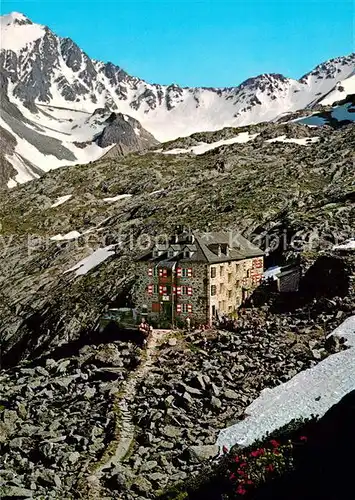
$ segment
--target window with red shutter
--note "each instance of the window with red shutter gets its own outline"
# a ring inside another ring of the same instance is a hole
[[[181,313],[182,311],[182,306],[179,304],[177,304],[176,309],[177,313]]]
[[[192,294],[192,287],[187,287],[187,295],[191,296]]]
[[[176,269],[177,277],[182,277],[182,270],[181,268],[178,268]]]

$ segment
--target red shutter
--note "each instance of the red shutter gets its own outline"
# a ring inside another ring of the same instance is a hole
[[[167,277],[167,269],[165,268],[163,268],[163,277]]]
[[[162,295],[163,293],[163,286],[161,285],[159,285],[159,294]]]
[[[174,284],[172,288],[173,294],[176,294],[176,287]]]
[[[192,277],[192,268],[189,268],[188,271],[188,277]]]
[[[181,277],[182,275],[182,269],[181,268],[177,268],[176,273],[177,271],[177,277]]]
[[[182,309],[182,308],[181,304],[177,304],[176,309],[177,313],[181,313]]]
[[[163,271],[160,267],[159,272],[159,277],[162,277],[163,275]]]
[[[166,296],[167,292],[167,287],[165,286],[163,286],[163,294],[165,294]]]
[[[150,268],[148,270],[148,276],[151,276],[149,277],[153,276],[153,270],[154,269]]]
[[[263,275],[257,274],[254,276],[253,276],[252,280],[252,284],[254,285],[258,285],[260,283],[262,276]]]
[[[187,293],[190,297],[192,294],[192,287],[187,287]]]
[[[148,285],[147,290],[149,295],[152,295],[153,293],[153,285],[149,284],[151,285]]]
[[[177,295],[181,295],[181,286],[177,286],[177,293],[176,291]]]
[[[190,304],[189,303],[187,307],[188,309],[188,313],[192,313],[192,305]]]

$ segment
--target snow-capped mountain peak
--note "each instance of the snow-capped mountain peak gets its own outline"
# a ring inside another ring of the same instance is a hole
[[[12,24],[22,25],[29,24],[33,24],[31,20],[27,18],[24,14],[17,12],[12,12],[12,13],[5,15],[1,16],[1,27],[8,26]]]
[[[43,37],[45,33],[45,27],[34,23],[22,14],[15,12],[8,15],[1,16],[0,21],[0,46],[1,50],[10,50],[17,53],[30,44]]]
[[[176,84],[167,85],[151,84],[141,79],[131,76],[120,67],[110,62],[106,63],[91,59],[72,39],[58,37],[47,27],[33,23],[21,14],[13,13],[1,17],[0,88],[3,109],[1,122],[4,129],[29,143],[31,147],[24,147],[19,139],[16,151],[20,156],[43,170],[59,166],[66,162],[79,162],[98,158],[99,149],[90,157],[81,153],[86,149],[81,145],[79,154],[73,145],[85,137],[85,141],[96,141],[92,122],[88,130],[83,124],[98,108],[128,116],[140,123],[142,127],[161,142],[201,131],[212,131],[228,126],[242,126],[260,122],[273,120],[282,115],[312,106],[327,96],[328,102],[332,97],[334,89],[342,89],[342,83],[353,74],[355,67],[355,54],[331,60],[320,65],[299,80],[292,79],[276,73],[264,74],[249,79],[237,86],[223,89],[199,87],[195,88],[183,88]],[[60,141],[62,148],[54,147],[42,146],[43,136],[49,141]],[[41,152],[41,157],[29,153],[32,147]],[[103,123],[99,130],[95,129],[95,133],[103,133]],[[15,164],[11,156],[10,163]]]

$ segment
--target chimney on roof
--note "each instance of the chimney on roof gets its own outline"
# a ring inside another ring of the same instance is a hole
[[[187,242],[191,243],[192,244],[193,244],[195,240],[195,237],[190,231],[187,236]]]

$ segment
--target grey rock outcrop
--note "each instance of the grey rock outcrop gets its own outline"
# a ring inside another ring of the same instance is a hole
[[[148,149],[153,146],[159,144],[152,135],[145,130],[143,128],[137,120],[119,113],[112,113],[106,121],[107,125],[102,132],[96,139],[98,145],[103,148],[115,144],[117,149],[119,150],[124,154],[135,151],[143,151]]]

